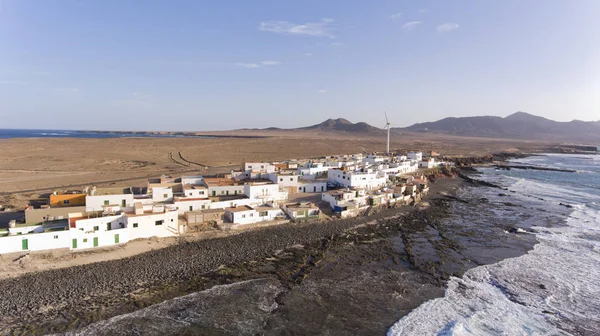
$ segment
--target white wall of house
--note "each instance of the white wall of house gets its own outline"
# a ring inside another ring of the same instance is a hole
[[[250,171],[264,173],[270,173],[274,172],[276,168],[275,166],[268,163],[262,162],[249,162],[244,164],[244,169],[246,172]]]
[[[126,207],[130,207],[133,206],[134,199],[133,194],[118,194],[114,195],[102,195],[86,196],[86,211],[102,211],[105,205],[117,205],[122,207],[124,202]]]
[[[168,187],[154,187],[156,188],[152,188],[152,198],[153,202],[172,202],[173,200],[173,193],[172,188]]]
[[[248,198],[255,199],[261,199],[278,196],[279,192],[279,186],[276,184],[244,184],[244,193]]]
[[[387,181],[387,178],[383,172],[364,173],[354,172],[347,172],[340,170],[330,170],[328,173],[328,181],[332,183],[336,183],[344,187],[364,188],[368,190],[378,189],[386,185]]]
[[[424,160],[419,162],[419,167],[422,168],[431,168],[435,167],[435,159],[433,158],[429,158],[431,159]]]
[[[208,196],[216,196],[237,195],[243,195],[244,193],[244,185],[235,185],[233,186],[209,186],[208,189]]]
[[[126,217],[129,233],[129,237],[131,240],[141,238],[147,238],[155,236],[158,237],[168,237],[178,235],[178,211],[165,211],[167,212],[146,215],[128,216]]]
[[[124,228],[107,231],[100,231],[85,233],[72,228],[70,231],[71,233],[71,240],[69,247],[73,250],[79,250],[97,247],[104,247],[126,243],[129,241],[128,234],[128,229]],[[94,246],[96,240],[98,246]],[[76,245],[74,244],[73,240],[76,240]]]
[[[195,185],[200,185],[204,184],[204,180],[203,176],[198,176],[182,176],[181,179],[181,184],[184,186],[188,184]]]
[[[197,188],[191,189],[193,188],[188,188],[183,190],[184,193],[184,197],[191,198],[205,198],[209,196],[207,188]]]
[[[258,199],[240,198],[241,199],[226,200],[228,201],[212,202],[210,204],[210,209],[224,209],[228,207],[233,207],[246,205],[251,206],[255,206],[263,203],[263,201]]]
[[[41,233],[28,234],[2,237],[0,237],[0,254],[27,251],[36,251],[70,247],[70,234],[68,230],[56,231]]]
[[[421,161],[423,156],[422,152],[413,151],[409,151],[407,154],[407,158],[411,160]]]
[[[273,182],[281,187],[297,187],[298,185],[299,176],[297,175],[278,174],[276,173],[269,173],[266,177]]]
[[[261,207],[256,209],[258,216],[260,220],[258,221],[267,221],[276,219],[278,217],[285,216],[285,214],[283,210],[279,208],[273,208]]]
[[[225,217],[229,219],[232,223],[237,224],[249,224],[258,222],[263,221],[258,215],[257,211],[253,209],[251,209],[244,211],[239,211],[235,212],[226,210]]]
[[[299,192],[306,193],[323,192],[327,191],[327,183],[326,181],[318,180],[314,180],[309,183],[303,183],[299,184],[298,191]]]
[[[211,199],[195,200],[188,200],[182,199],[173,203],[178,209],[178,214],[183,216],[185,212],[190,211],[194,211],[206,209],[210,209]]]

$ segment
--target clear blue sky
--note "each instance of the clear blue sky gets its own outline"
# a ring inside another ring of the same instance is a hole
[[[385,110],[395,127],[452,116],[494,115],[504,116],[520,110],[562,121],[600,119],[600,0],[394,1],[249,1],[182,1],[103,0],[99,1],[0,0],[0,128],[95,129],[120,130],[216,130],[249,127],[300,127],[338,116],[383,127]]]

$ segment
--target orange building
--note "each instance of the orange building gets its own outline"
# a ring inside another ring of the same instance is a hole
[[[58,194],[51,194],[50,196],[49,203],[50,207],[56,207],[77,206],[84,206],[86,203],[86,193],[60,193]]]

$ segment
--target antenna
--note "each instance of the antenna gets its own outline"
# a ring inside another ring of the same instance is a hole
[[[387,115],[388,114],[384,111],[386,122],[386,126],[385,124],[384,129],[387,129],[387,139],[386,150],[386,154],[390,155],[390,132],[391,124],[388,119]]]

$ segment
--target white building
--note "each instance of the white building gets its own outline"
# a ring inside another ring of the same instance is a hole
[[[376,172],[369,170],[367,172],[353,171],[348,171],[337,169],[328,170],[328,182],[342,187],[353,188],[364,188],[368,190],[374,190],[386,186],[388,180],[386,174],[383,172]]]
[[[261,221],[256,210],[249,206],[238,206],[236,207],[229,207],[225,209],[225,218],[230,222],[236,224],[250,224],[255,223]]]
[[[208,195],[210,197],[218,196],[239,195],[244,195],[244,183],[233,179],[213,178],[205,178],[204,180],[207,187]]]
[[[134,196],[130,188],[99,188],[97,189],[92,189],[86,197],[86,212],[100,211],[109,212],[119,211],[122,209],[133,206],[134,200]]]
[[[302,202],[298,203],[290,203],[282,205],[282,210],[292,219],[296,220],[299,219],[304,219],[314,217],[318,217],[320,213],[320,209],[312,203],[308,202]]]
[[[212,202],[209,198],[182,198],[176,197],[173,204],[177,209],[179,215],[184,215],[185,212],[202,210],[211,208],[210,206]]]
[[[245,172],[266,173],[270,173],[275,172],[276,168],[275,166],[268,163],[262,162],[251,162],[249,163],[245,163],[244,168]]]
[[[159,203],[164,202],[172,202],[173,200],[173,191],[171,187],[156,187],[152,188],[152,201],[155,202]]]
[[[409,151],[407,154],[407,158],[411,160],[420,161],[422,160],[423,156],[422,152],[418,151]]]
[[[428,169],[432,168],[436,166],[434,158],[430,158],[428,159],[424,159],[426,160],[419,161],[419,167],[422,168],[428,168]]]
[[[266,177],[274,183],[275,183],[279,186],[279,190],[283,191],[287,191],[289,193],[296,193],[298,190],[298,184],[299,177],[298,175],[278,173],[268,173]]]
[[[278,185],[270,182],[253,182],[244,184],[244,193],[248,198],[253,199],[259,199],[266,203],[269,201],[281,201],[287,199],[288,193],[284,191],[280,191]]]
[[[308,180],[300,179],[299,182],[298,192],[305,193],[310,193],[323,192],[327,191],[327,181],[323,180]]]

